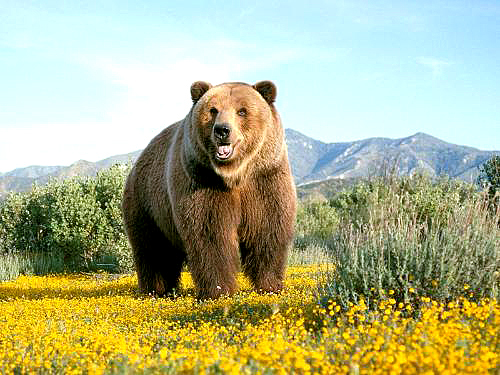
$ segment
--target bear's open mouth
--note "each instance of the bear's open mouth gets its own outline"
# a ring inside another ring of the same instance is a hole
[[[239,138],[236,142],[230,143],[218,143],[218,141],[215,145],[215,158],[219,161],[223,162],[224,161],[228,161],[235,153],[235,151],[237,147],[240,142]]]
[[[233,153],[233,146],[230,144],[219,144],[217,147],[216,151],[216,155],[217,159],[222,160],[226,160],[231,157],[231,156]]]

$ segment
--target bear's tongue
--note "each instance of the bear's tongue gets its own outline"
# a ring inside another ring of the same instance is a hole
[[[230,145],[219,145],[217,148],[217,156],[221,159],[226,159],[231,155],[232,151],[232,146]]]

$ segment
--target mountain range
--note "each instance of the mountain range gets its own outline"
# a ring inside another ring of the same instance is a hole
[[[424,171],[432,176],[447,175],[451,177],[473,182],[478,174],[478,167],[494,155],[499,155],[500,151],[483,151],[470,147],[451,144],[424,133],[417,133],[408,137],[396,139],[382,138],[370,138],[351,142],[327,143],[308,137],[301,133],[291,129],[286,129],[286,138],[292,172],[298,185],[335,178],[340,179],[348,179],[378,175],[389,172],[406,175],[419,171]],[[113,156],[97,162],[80,160],[69,166],[32,166],[16,169],[0,175],[0,196],[11,191],[28,191],[33,183],[44,184],[51,178],[64,178],[74,176],[94,176],[100,169],[107,168],[114,164],[135,161],[141,150],[126,154]]]
[[[352,142],[326,143],[313,139],[288,128],[286,132],[290,159],[294,176],[298,184],[313,181],[319,181],[329,178],[340,178],[363,177],[383,174],[389,169],[399,175],[408,175],[418,171],[424,171],[432,176],[439,176],[446,175],[452,178],[459,178],[466,181],[472,181],[478,176],[478,167],[494,155],[500,154],[500,151],[483,151],[470,147],[451,144],[427,134],[419,132],[411,136],[397,139],[383,138],[370,138]]]

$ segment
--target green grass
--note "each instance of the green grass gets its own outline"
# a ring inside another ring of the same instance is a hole
[[[62,273],[69,270],[64,263],[63,259],[54,254],[40,254],[18,253],[6,253],[1,256],[0,261],[0,281],[5,281],[14,279],[21,275],[42,275],[58,273]]]

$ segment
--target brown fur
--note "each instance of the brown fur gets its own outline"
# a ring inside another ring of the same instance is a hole
[[[289,166],[283,128],[273,103],[276,95],[276,88],[270,81],[262,81],[253,86],[241,83],[228,83],[213,87],[206,82],[196,82],[191,86],[192,107],[185,119],[168,127],[153,139],[138,159],[127,180],[123,200],[123,207],[125,227],[133,250],[140,291],[146,293],[167,294],[178,287],[182,265],[186,260],[200,298],[213,298],[234,292],[237,286],[235,276],[241,266],[258,291],[278,291],[282,289],[288,247],[292,239],[296,204],[295,190]],[[233,154],[226,158],[230,148]]]

